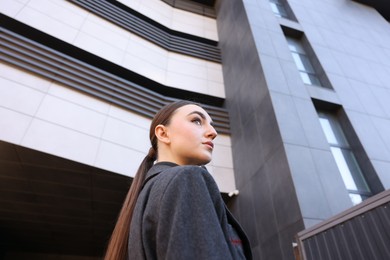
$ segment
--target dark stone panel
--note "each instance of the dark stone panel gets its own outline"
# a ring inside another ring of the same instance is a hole
[[[268,196],[271,194],[270,185],[268,178],[269,173],[266,173],[266,168],[262,166],[254,176],[251,182],[252,188],[253,204],[255,212],[255,217],[258,240],[259,244],[264,243],[275,235],[277,231],[277,225],[275,213],[273,209],[274,203],[271,196]],[[257,246],[258,244],[254,244],[253,246]]]
[[[271,175],[269,175],[270,188],[270,192],[275,206],[274,208],[276,216],[276,220],[278,225],[279,230],[284,228],[288,226],[302,218],[299,206],[298,201],[286,157],[285,151],[283,145],[266,161],[267,173]]]
[[[233,158],[235,177],[236,185],[238,189],[242,189],[245,185],[247,180],[249,180],[250,176],[248,173],[247,167],[245,166],[245,162],[250,163],[247,159],[247,153],[243,152],[244,150],[245,152],[245,142],[241,141],[244,139],[238,139],[233,142],[234,146],[232,146],[233,150]],[[238,151],[239,152],[234,152],[234,151]]]
[[[303,230],[304,225],[302,220],[298,220],[298,221],[279,231],[281,246],[284,250],[280,251],[282,252],[282,258],[280,259],[287,260],[295,259],[294,254],[292,243],[295,242],[296,238],[296,234],[302,230]]]
[[[275,115],[273,110],[272,103],[269,97],[263,99],[259,105],[257,111],[259,111],[256,119],[256,123],[259,130],[259,134],[262,138],[263,142],[261,148],[264,155],[265,159],[268,159],[275,150],[279,148],[282,144],[282,140],[281,136]]]
[[[253,189],[250,188],[251,184],[249,183],[248,182],[247,186],[242,189],[240,189],[239,200],[239,205],[240,217],[239,219],[240,223],[248,236],[252,246],[258,244],[257,231],[255,227],[256,227],[256,223],[255,212],[253,205]]]
[[[239,43],[244,39],[243,36],[246,31],[250,30],[250,28],[248,25],[248,21],[244,6],[242,2],[243,1],[232,1],[232,8],[234,11],[235,16],[232,17],[235,19],[234,23],[236,28],[235,29],[235,33],[237,33],[237,36],[239,40]]]
[[[241,217],[240,210],[239,201],[236,197],[230,198],[230,197],[225,201],[227,201],[226,204],[228,208],[238,221],[241,222]]]
[[[248,123],[243,126],[245,132],[241,141],[241,150],[238,151],[243,161],[238,162],[240,166],[239,178],[236,178],[236,184],[239,189],[248,182],[249,182],[252,177],[256,172],[264,163],[264,156],[261,149],[261,145],[262,141],[255,124],[249,121]]]
[[[261,255],[262,250],[261,252],[261,246],[259,245],[252,248],[252,253],[253,259],[258,260],[264,260],[262,259],[266,260],[264,257],[263,259]]]
[[[276,260],[280,260],[283,259],[282,252],[282,250],[280,246],[279,237],[276,233],[274,236],[273,236],[265,242],[261,244],[261,255],[262,259]]]
[[[227,78],[233,80],[228,82],[232,82],[231,87],[232,88],[226,89],[226,93],[227,97],[233,97],[238,93],[236,92],[241,91],[241,90],[243,86],[243,82],[245,79],[243,76],[245,73],[246,62],[241,52],[237,51],[238,52],[232,52],[223,57],[224,60],[223,63],[224,68],[226,63],[226,70],[227,74],[224,74],[228,77]],[[240,47],[236,45],[236,43],[232,44],[227,45],[228,49],[235,49]]]
[[[237,187],[240,188],[255,174],[258,169],[262,167],[272,152],[281,147],[282,143],[275,118],[273,113],[271,101],[267,95],[261,99],[257,101],[260,103],[255,107],[255,103],[253,106],[248,105],[248,109],[246,109],[248,103],[244,100],[237,102],[238,104],[230,109],[231,131],[235,135],[232,139],[234,165],[237,166],[235,170],[237,175],[236,180]],[[247,122],[241,122],[245,120],[245,117]],[[238,133],[235,131],[237,130],[241,131]]]
[[[255,42],[247,18],[243,2],[238,0],[221,0],[216,2],[217,20],[226,93],[225,106],[229,112],[233,159],[236,184],[241,193],[228,205],[245,229],[251,241],[254,259],[292,259],[291,233],[303,228],[303,222],[281,136]]]

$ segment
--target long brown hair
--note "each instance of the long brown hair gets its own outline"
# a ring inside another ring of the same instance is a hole
[[[141,163],[133,180],[119,215],[108,245],[104,260],[125,260],[127,256],[128,239],[133,211],[147,172],[152,167],[154,162],[157,158],[157,153],[158,149],[157,144],[157,139],[155,135],[155,129],[157,125],[168,125],[172,116],[177,109],[183,106],[191,104],[198,105],[193,102],[183,100],[181,101],[177,101],[169,104],[160,109],[154,117],[151,123],[149,134],[149,138],[151,143],[151,147],[148,153]]]

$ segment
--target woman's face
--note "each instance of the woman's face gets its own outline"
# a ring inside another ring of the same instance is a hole
[[[211,161],[213,148],[214,148],[213,139],[218,135],[212,124],[212,120],[206,111],[197,105],[186,105],[177,109],[172,116],[169,124],[165,127],[168,140],[168,152],[170,155],[170,160],[180,165],[204,165]]]

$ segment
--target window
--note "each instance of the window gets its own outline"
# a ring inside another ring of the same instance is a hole
[[[302,79],[305,84],[313,85],[322,86],[319,79],[307,54],[305,50],[301,41],[297,39],[290,37],[286,37],[288,44],[289,48],[293,57],[295,63],[300,73],[300,75]]]
[[[353,152],[346,138],[337,118],[334,114],[326,112],[318,112],[320,123],[330,147],[333,156],[340,172],[345,185],[353,204],[356,205],[372,195],[369,187],[358,164]]]
[[[284,4],[283,5],[282,0],[269,0],[270,2],[271,8],[275,15],[279,17],[281,17],[288,18],[288,14]]]

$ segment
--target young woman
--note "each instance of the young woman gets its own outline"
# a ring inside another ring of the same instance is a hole
[[[150,134],[151,147],[148,154],[141,164],[131,186],[120,213],[106,252],[105,259],[112,260],[129,259],[133,260],[152,259],[166,259],[170,260],[183,259],[208,259],[251,259],[251,253],[248,239],[238,223],[227,209],[224,203],[214,180],[203,165],[210,162],[214,146],[213,141],[217,134],[213,126],[212,120],[206,111],[196,104],[186,101],[178,101],[163,107],[155,116],[151,123]]]

